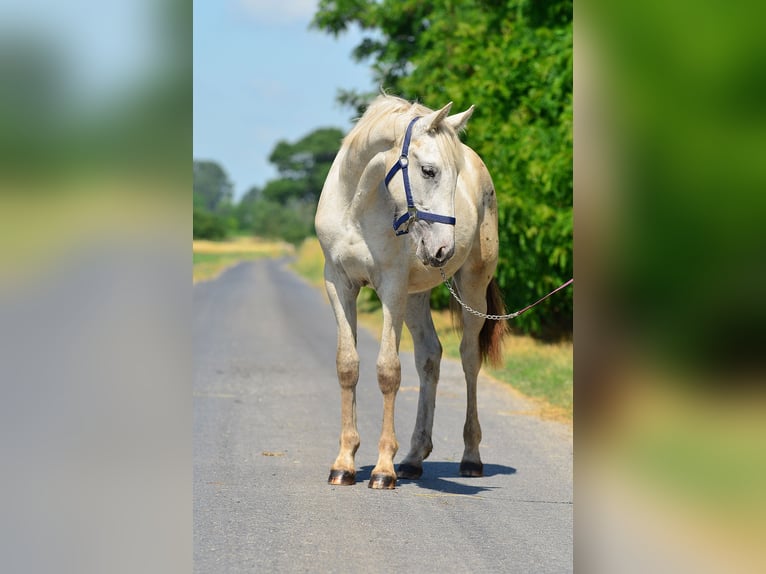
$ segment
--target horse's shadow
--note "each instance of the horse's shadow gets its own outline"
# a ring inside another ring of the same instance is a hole
[[[476,495],[482,492],[493,490],[499,487],[480,485],[482,478],[466,478],[461,476],[459,472],[459,462],[432,462],[424,461],[423,466],[423,475],[418,480],[398,479],[398,484],[412,484],[421,488],[446,494],[463,495]],[[499,475],[511,475],[516,473],[516,468],[495,464],[484,464],[484,478]],[[360,468],[357,473],[357,482],[368,482],[374,465],[368,465]],[[456,482],[450,479],[468,480],[471,484],[466,484],[462,482]]]

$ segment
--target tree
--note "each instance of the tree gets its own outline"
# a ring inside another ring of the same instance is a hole
[[[469,124],[465,140],[483,158],[493,176],[498,196],[501,250],[497,276],[508,306],[515,309],[534,301],[572,276],[572,3],[568,0],[463,1],[321,0],[312,25],[337,36],[354,24],[369,33],[352,53],[358,61],[371,60],[376,81],[387,90],[437,109],[452,100],[457,111],[476,104],[476,110]],[[545,301],[537,310],[518,317],[516,326],[538,335],[557,335],[572,332],[572,293],[569,289]],[[346,91],[340,93],[339,100],[360,107],[370,96]]]
[[[220,165],[213,161],[194,160],[193,165],[193,191],[195,203],[210,212],[217,213],[230,206],[233,194],[233,186],[226,173]]]
[[[237,218],[242,228],[251,230],[254,234],[264,237],[280,238],[292,243],[297,243],[314,233],[313,222],[317,202],[327,175],[341,144],[343,133],[339,128],[319,128],[293,143],[278,141],[268,159],[276,167],[280,177],[267,182],[263,188],[252,188],[242,199],[237,207]]]
[[[230,225],[225,217],[208,211],[198,205],[194,205],[193,210],[193,239],[221,240],[226,238],[230,230]]]
[[[193,238],[216,240],[225,238],[230,232],[234,231],[237,225],[237,219],[234,215],[231,201],[233,193],[233,187],[222,167],[214,161],[202,161],[194,160],[193,165]]]
[[[277,168],[280,178],[267,183],[263,191],[264,198],[284,204],[294,199],[316,203],[331,165],[340,147],[343,133],[339,128],[319,128],[292,144],[285,141],[278,141],[268,160]]]

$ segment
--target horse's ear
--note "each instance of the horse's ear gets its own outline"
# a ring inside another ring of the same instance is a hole
[[[424,125],[426,131],[432,131],[436,129],[442,121],[446,119],[452,106],[452,102],[449,102],[448,104],[439,110],[424,116],[422,125]]]
[[[455,114],[446,118],[445,121],[447,123],[452,127],[455,132],[459,132],[464,129],[474,110],[475,109],[473,105],[471,105],[468,110],[461,113]]]

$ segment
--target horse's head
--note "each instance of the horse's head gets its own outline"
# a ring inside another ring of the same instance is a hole
[[[399,154],[386,178],[386,183],[397,204],[397,218],[393,224],[398,234],[409,233],[416,247],[416,255],[423,264],[438,267],[445,265],[455,252],[455,236],[454,232],[455,214],[454,199],[459,174],[462,164],[461,144],[456,134],[464,128],[473,111],[473,105],[466,112],[448,116],[452,102],[441,109],[427,114],[409,123],[403,143],[391,152]],[[403,177],[394,177],[400,170]]]

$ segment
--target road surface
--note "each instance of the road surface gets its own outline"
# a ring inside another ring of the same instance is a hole
[[[377,456],[376,448],[382,417],[382,400],[375,377],[376,338],[359,329],[360,379],[357,391],[359,429],[362,443],[357,455],[357,485],[344,487],[327,485],[326,479],[337,451],[340,422],[339,389],[335,373],[335,321],[323,294],[290,272],[282,259],[239,264],[216,280],[194,286],[194,570],[199,573],[262,572],[453,572],[558,573],[573,571],[572,434],[569,426],[525,414],[531,406],[503,385],[481,376],[479,383],[479,414],[484,436],[481,446],[485,478],[463,478],[458,475],[466,394],[460,363],[444,359],[437,398],[432,450],[420,481],[400,481],[394,491],[373,491],[366,486]],[[418,381],[411,352],[402,352],[402,383],[396,406],[396,427],[400,448],[396,463],[405,455],[415,420]]]

